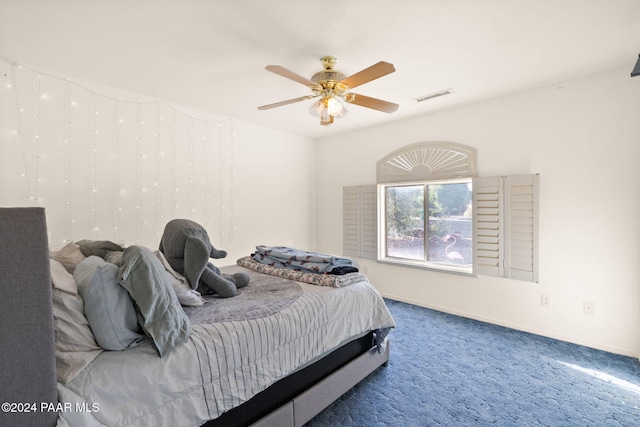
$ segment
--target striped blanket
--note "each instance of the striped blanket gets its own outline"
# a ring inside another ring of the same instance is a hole
[[[134,348],[124,351],[104,351],[68,384],[58,384],[59,401],[72,408],[99,406],[99,412],[60,412],[59,427],[101,427],[105,426],[154,427],[167,424],[183,426],[198,426],[241,404],[273,383],[326,354],[344,343],[369,331],[394,327],[395,323],[378,292],[366,280],[341,288],[323,287],[300,283],[301,293],[293,295],[288,305],[271,314],[267,312],[239,320],[194,324],[190,339],[163,358],[158,357],[150,342],[146,341]],[[260,278],[253,276],[248,287],[264,286]],[[236,265],[220,269],[230,274],[243,269]],[[193,310],[216,310],[215,304],[205,304]],[[235,298],[224,299],[224,304],[234,304]]]

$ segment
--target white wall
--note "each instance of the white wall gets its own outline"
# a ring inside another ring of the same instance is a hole
[[[256,244],[295,244],[302,247],[315,247],[315,201],[311,190],[315,185],[315,144],[313,140],[177,105],[154,98],[28,66],[23,66],[0,59],[0,206],[42,206],[46,208],[50,244],[54,249],[69,240],[91,239],[108,240],[157,248],[165,223],[172,218],[189,218],[205,225],[215,246],[229,251],[226,259],[217,261],[218,265],[231,264],[239,257],[248,255]]]
[[[401,147],[415,142],[446,141],[460,143],[477,148],[479,176],[540,173],[540,280],[538,284],[486,277],[473,278],[358,260],[374,285],[388,297],[626,355],[638,356],[640,352],[640,194],[637,187],[640,183],[640,80],[630,79],[628,69],[621,69],[446,111],[318,141],[318,190],[317,195],[318,251],[342,253],[342,186],[374,184],[376,160]],[[583,315],[584,300],[594,302],[595,315]],[[551,295],[551,306],[541,307],[541,294]]]
[[[200,111],[45,70],[20,69],[0,59],[0,206],[44,206],[47,210],[51,246],[60,246],[65,240],[105,239],[156,246],[165,222],[174,217],[190,217],[206,225],[215,243],[230,252],[220,266],[248,254],[256,244],[285,244],[339,254],[342,250],[342,186],[374,183],[376,161],[395,149],[414,142],[446,140],[478,148],[479,175],[541,173],[540,283],[536,284],[484,277],[472,278],[358,260],[372,281],[385,296],[635,357],[640,353],[640,227],[636,219],[640,218],[640,168],[636,167],[640,156],[640,79],[631,79],[626,68],[375,128],[318,141]],[[595,302],[594,316],[581,313],[584,300]],[[540,294],[551,295],[551,307],[540,306]]]
[[[234,211],[235,225],[235,237],[230,250],[236,255],[227,257],[235,261],[238,257],[245,256],[254,251],[256,245],[283,245],[304,248],[316,248],[316,210],[314,189],[316,185],[315,142],[311,139],[249,123],[234,121],[235,125],[236,154],[234,164],[235,199],[236,205]]]

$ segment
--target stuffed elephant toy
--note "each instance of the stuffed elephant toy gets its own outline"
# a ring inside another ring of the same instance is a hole
[[[211,244],[206,230],[199,224],[193,221],[185,219],[174,219],[166,224],[159,248],[173,269],[185,277],[192,288],[203,294],[216,294],[220,297],[231,297],[237,294],[237,289],[246,286],[249,281],[249,276],[245,273],[239,272],[232,275],[221,274],[219,269],[209,261],[210,258],[219,259],[223,258],[227,255],[226,251],[217,249]]]

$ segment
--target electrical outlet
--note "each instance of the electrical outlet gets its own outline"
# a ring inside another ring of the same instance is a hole
[[[550,295],[546,294],[542,294],[541,297],[541,305],[545,307],[547,307],[551,305],[551,299]]]
[[[583,310],[584,314],[589,315],[593,315],[594,313],[594,303],[591,301],[584,301],[583,304]]]

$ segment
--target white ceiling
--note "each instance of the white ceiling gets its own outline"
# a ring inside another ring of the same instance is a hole
[[[317,138],[502,95],[615,68],[628,67],[630,73],[640,52],[640,0],[323,0],[110,0],[0,0],[0,57],[119,87],[189,106]],[[281,65],[307,78],[322,68],[319,59],[327,54],[338,58],[336,69],[348,76],[381,60],[395,64],[396,72],[357,88],[356,92],[400,104],[399,110],[391,115],[351,104],[348,115],[329,126],[323,126],[306,111],[314,101],[306,101],[260,112],[258,106],[310,94],[307,87],[264,70],[267,64]],[[454,94],[418,104],[412,98],[452,87]]]

